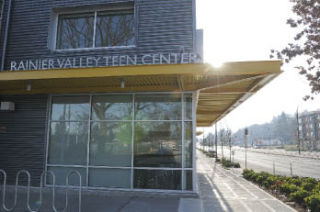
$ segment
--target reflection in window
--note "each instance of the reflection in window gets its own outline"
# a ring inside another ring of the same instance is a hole
[[[101,169],[89,169],[89,186],[96,187],[121,188],[130,188],[131,176],[131,170],[129,169],[103,169],[99,168]]]
[[[96,30],[96,47],[100,47],[127,46],[134,45],[135,41],[134,30],[134,16],[132,11],[124,11],[120,12],[99,12],[97,17]]]
[[[131,166],[131,152],[132,130],[132,126],[130,122],[98,122],[92,124],[91,129],[90,154],[90,165],[103,166],[124,167],[124,166],[128,167]]]
[[[181,188],[181,171],[169,170],[136,170],[138,169],[134,170],[134,188],[147,189],[157,189],[176,190],[180,190]]]
[[[109,95],[107,96],[97,96],[93,97],[92,104],[93,104],[92,113],[92,120],[131,120],[132,118],[132,96],[130,95]]]
[[[73,121],[88,120],[89,116],[89,107],[90,109],[89,101],[89,97],[85,96],[73,97],[64,96],[66,97],[54,97],[52,100],[52,106],[51,119],[57,121],[59,120],[64,121]]]
[[[57,49],[70,49],[85,48],[106,47],[129,46],[135,45],[135,27],[134,10],[133,9],[121,10],[105,11],[99,12],[95,11],[83,13],[63,15],[59,15],[56,46]]]
[[[193,180],[192,171],[188,170],[189,171],[184,171],[184,181],[183,190],[187,190],[192,191],[193,189]]]
[[[184,119],[187,120],[192,120],[192,95],[188,94],[185,94],[184,97]]]
[[[185,94],[183,100],[181,94],[135,94],[124,94],[110,95],[92,95],[91,100],[89,96],[58,96],[52,98],[51,118],[49,122],[50,129],[48,149],[48,160],[47,169],[55,172],[57,176],[57,184],[64,185],[67,173],[71,170],[80,171],[85,184],[87,178],[90,187],[129,188],[183,190],[192,190],[192,170],[185,170],[184,168],[192,169],[193,149],[193,132],[191,95]],[[77,179],[72,176],[71,183],[78,186]],[[182,148],[184,148],[184,167],[182,167]],[[184,121],[182,115],[182,108],[185,108]],[[184,123],[184,133],[181,129]]]
[[[138,120],[181,120],[181,96],[179,95],[136,95],[135,102],[135,119]]]
[[[59,18],[58,30],[57,47],[59,49],[66,49],[85,48],[92,47],[93,43],[94,27],[94,12],[89,14],[85,14],[65,15],[60,15]]]
[[[80,176],[81,174],[82,186],[85,186],[86,184],[86,169],[84,168],[78,168],[60,167],[48,167],[48,171],[52,171],[55,175],[55,184],[58,185],[66,185],[66,179],[69,173],[75,171],[79,172]],[[69,185],[75,186],[79,186],[79,178],[78,174],[72,173],[74,174],[70,175],[69,181]],[[47,183],[49,184],[53,184],[52,177],[50,174],[47,174]]]
[[[192,161],[193,163],[193,131],[192,122],[186,122],[184,123],[185,131],[184,141],[185,149],[185,168],[192,168],[193,166]]]
[[[134,144],[135,150],[134,165],[137,167],[174,167],[181,168],[181,122],[136,122],[135,127],[135,135]]]
[[[52,122],[51,125],[49,145],[49,153],[48,162],[51,164],[77,165],[86,165],[86,158],[88,135],[88,122]]]

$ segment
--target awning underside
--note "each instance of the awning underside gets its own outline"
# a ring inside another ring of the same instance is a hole
[[[125,67],[115,67],[65,70],[30,71],[16,72],[4,72],[0,73],[0,95],[21,94],[51,94],[117,92],[132,92],[199,91],[197,109],[197,126],[201,127],[210,126],[235,108],[280,73],[281,61],[263,61],[261,62],[248,62],[228,63],[220,68],[214,68],[205,64],[154,65]],[[31,90],[27,91],[27,84],[31,85]],[[123,81],[124,87],[120,88]]]

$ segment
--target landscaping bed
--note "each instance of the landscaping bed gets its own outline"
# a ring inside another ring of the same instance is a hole
[[[233,162],[225,158],[220,159],[216,159],[216,162],[221,163],[223,167],[228,168],[240,168],[240,164],[237,162]],[[207,157],[216,158],[216,155],[214,151],[206,151],[202,149],[197,149],[206,155]]]
[[[265,189],[269,191],[280,199],[286,202],[290,201],[295,203],[298,208],[306,210],[307,209],[313,212],[320,212],[320,181],[313,178],[301,177],[289,177],[277,175],[273,175],[266,172],[261,172],[257,173],[252,170],[245,169],[242,174],[244,178],[252,182],[257,184]]]

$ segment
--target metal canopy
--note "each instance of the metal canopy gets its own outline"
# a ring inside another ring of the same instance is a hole
[[[52,94],[118,92],[167,92],[198,91],[197,118],[197,127],[203,127],[210,126],[214,123],[222,118],[240,104],[274,78],[281,73],[280,67],[282,61],[256,61],[252,62],[237,62],[227,63],[219,68],[215,68],[207,64],[187,64],[130,66],[69,69],[30,71],[0,72],[0,95],[19,94]],[[28,85],[31,85],[31,91],[26,89]]]

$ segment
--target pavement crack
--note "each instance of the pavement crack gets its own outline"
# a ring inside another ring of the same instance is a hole
[[[135,197],[130,197],[128,201],[127,202],[123,204],[124,205],[120,207],[118,211],[119,212],[121,212],[124,208],[125,210],[125,206],[126,208]]]

